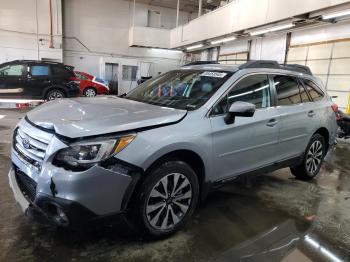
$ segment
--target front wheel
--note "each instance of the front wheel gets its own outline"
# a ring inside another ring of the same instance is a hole
[[[303,180],[310,180],[316,176],[319,172],[324,158],[326,154],[326,149],[325,140],[323,136],[317,133],[313,135],[307,147],[304,155],[303,162],[297,166],[290,168],[293,175],[297,178]]]
[[[197,204],[199,192],[199,186],[197,176],[191,167],[183,161],[168,161],[153,169],[142,183],[137,194],[133,216],[136,221],[137,225],[142,231],[148,235],[159,238],[171,235],[183,227],[192,215]]]

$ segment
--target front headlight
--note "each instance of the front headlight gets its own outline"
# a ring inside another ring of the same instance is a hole
[[[89,168],[94,165],[105,160],[118,153],[134,140],[135,135],[127,135],[129,136],[124,136],[114,139],[79,142],[71,144],[68,148],[64,148],[57,153],[54,163],[60,166],[67,166],[73,169],[85,169]]]

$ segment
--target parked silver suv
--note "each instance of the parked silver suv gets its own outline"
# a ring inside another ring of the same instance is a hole
[[[282,66],[272,61],[252,61],[240,66],[228,66],[213,64],[185,66],[178,70],[171,71],[144,83],[123,97],[112,97],[64,99],[47,103],[31,111],[19,123],[14,132],[13,148],[11,157],[13,166],[9,174],[10,185],[23,210],[34,216],[43,216],[56,225],[65,226],[79,225],[97,218],[124,213],[146,233],[160,238],[181,229],[192,215],[199,200],[204,198],[209,190],[245,174],[259,173],[289,166],[292,172],[298,179],[310,179],[317,175],[327,151],[335,141],[337,126],[333,103],[324,90],[320,81],[312,75],[307,67],[292,65]]]

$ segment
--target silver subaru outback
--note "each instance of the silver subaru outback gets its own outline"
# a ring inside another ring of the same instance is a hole
[[[197,65],[189,65],[147,81],[129,93],[120,97],[108,97],[65,99],[49,102],[29,112],[19,123],[14,131],[11,157],[13,166],[9,173],[10,185],[17,201],[26,213],[46,220],[56,225],[69,227],[84,224],[103,217],[124,214],[144,233],[157,237],[164,237],[182,228],[192,215],[199,201],[205,197],[211,189],[215,188],[242,175],[248,175],[289,167],[293,175],[300,179],[311,179],[317,175],[327,151],[335,142],[337,126],[335,113],[336,108],[320,82],[307,67],[296,65],[281,65],[273,61],[252,61],[239,66],[227,66],[212,63]]]

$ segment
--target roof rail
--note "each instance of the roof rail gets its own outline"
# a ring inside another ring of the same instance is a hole
[[[257,68],[268,68],[277,69],[281,69],[281,67],[277,61],[269,60],[251,60],[246,63],[239,66],[239,69]]]
[[[246,63],[239,66],[239,69],[258,68],[264,68],[279,69],[283,69],[300,73],[312,75],[312,73],[309,67],[301,65],[295,64],[280,64],[276,61],[270,60],[251,60]]]
[[[220,64],[216,61],[194,61],[196,62],[191,62],[187,64],[183,65],[184,66],[200,65],[211,64]]]
[[[286,64],[282,65],[283,68],[289,70],[298,72],[306,74],[313,75],[311,69],[307,66],[296,64]]]

